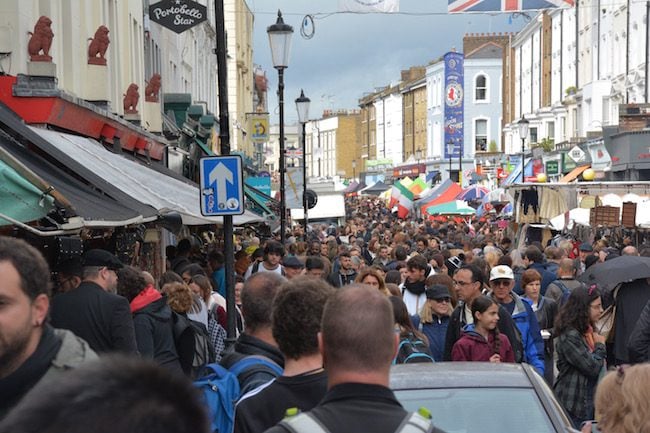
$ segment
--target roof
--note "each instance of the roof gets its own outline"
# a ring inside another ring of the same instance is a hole
[[[497,43],[493,42],[487,42],[465,55],[465,59],[502,59],[503,55],[503,47]]]
[[[390,380],[391,389],[467,388],[487,388],[494,387],[529,388],[533,387],[530,380],[521,364],[505,363],[451,362],[441,362],[439,363],[419,363],[395,365],[391,367]]]

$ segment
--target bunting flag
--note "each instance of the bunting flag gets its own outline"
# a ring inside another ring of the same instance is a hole
[[[575,0],[448,0],[448,13],[477,12],[515,12],[525,10],[536,10],[549,9],[561,7],[571,7],[575,5]]]
[[[418,195],[428,188],[428,186],[424,180],[422,178],[418,177],[411,185],[408,189],[415,195]]]
[[[372,13],[370,12],[391,13],[399,12],[399,0],[339,0],[339,12],[345,12]]]
[[[398,204],[398,217],[404,219],[409,213],[413,207],[413,203],[414,195],[401,181],[395,184],[400,193]]]
[[[390,200],[388,206],[389,209],[392,209],[399,201],[401,194],[400,190],[397,186],[398,182],[392,186]]]

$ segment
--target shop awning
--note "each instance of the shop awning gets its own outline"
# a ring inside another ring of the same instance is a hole
[[[130,198],[127,203],[119,202],[109,196],[86,184],[68,173],[60,166],[55,165],[33,152],[25,148],[21,144],[10,138],[4,137],[0,141],[0,159],[7,157],[16,160],[28,170],[41,179],[46,190],[52,190],[51,195],[62,197],[65,203],[58,202],[58,204],[69,209],[69,216],[77,216],[83,218],[83,226],[90,227],[111,227],[122,226],[156,220],[157,216],[156,210]],[[130,208],[129,204],[137,208]],[[141,214],[145,212],[146,218]]]
[[[153,207],[162,215],[177,213],[181,216],[184,225],[222,224],[224,218],[202,216],[200,210],[200,195],[198,187],[181,181],[153,170],[141,164],[111,152],[95,140],[54,131],[30,127],[31,130],[46,140],[59,152],[66,155],[85,167],[106,182],[111,184],[138,201]],[[233,217],[233,224],[238,225],[262,221],[263,219],[247,211],[244,215]]]
[[[575,168],[559,180],[559,183],[569,183],[577,179],[586,169],[590,168],[590,165],[583,165]]]
[[[0,159],[0,213],[21,222],[28,222],[40,219],[46,215],[54,206],[54,201],[52,197],[48,195],[44,195],[39,189],[19,174],[11,167]],[[12,222],[0,216],[0,226],[13,224]]]

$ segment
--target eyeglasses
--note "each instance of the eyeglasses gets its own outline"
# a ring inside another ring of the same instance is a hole
[[[490,281],[490,285],[495,286],[509,286],[512,280],[492,280],[494,281]]]
[[[463,287],[475,283],[473,282],[465,282],[461,281],[453,280],[454,285],[457,285]]]

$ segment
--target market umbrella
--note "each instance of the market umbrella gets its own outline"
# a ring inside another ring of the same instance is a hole
[[[455,200],[450,202],[428,207],[426,212],[432,215],[472,215],[476,213],[475,209],[469,207],[465,201]]]
[[[455,198],[458,200],[462,200],[470,202],[471,201],[478,201],[483,199],[490,191],[486,188],[482,186],[478,185],[473,185],[465,189]]]
[[[650,278],[650,257],[630,256],[625,255],[608,260],[602,263],[597,263],[593,265],[584,272],[579,280],[587,284],[594,283],[598,284],[601,289],[606,292],[611,291],[619,284],[633,281],[639,279],[646,278]]]

